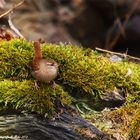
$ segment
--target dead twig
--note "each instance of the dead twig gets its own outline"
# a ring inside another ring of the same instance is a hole
[[[95,48],[95,50],[102,52],[103,52],[116,55],[121,56],[123,57],[132,59],[140,61],[140,58],[131,56],[124,53],[120,53],[107,50],[99,48]]]
[[[10,14],[9,13],[8,20],[9,25],[11,29],[11,30],[15,32],[15,34],[21,38],[25,38],[24,37],[17,28],[13,25]]]
[[[22,1],[15,5],[10,9],[4,13],[0,15],[0,19],[1,18],[7,15],[17,8],[17,7],[21,6],[24,2],[26,0],[22,0]]]

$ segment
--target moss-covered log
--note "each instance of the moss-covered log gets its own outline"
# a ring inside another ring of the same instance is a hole
[[[76,87],[79,87],[86,91],[86,92],[93,93],[93,90],[103,92],[108,90],[114,90],[115,88],[119,88],[123,89],[127,93],[134,93],[140,91],[140,79],[139,81],[140,73],[140,66],[138,65],[126,62],[111,62],[108,58],[104,57],[89,49],[85,50],[76,46],[60,44],[59,45],[53,44],[43,44],[42,46],[43,56],[47,58],[51,58],[57,61],[60,65],[60,80],[63,80],[63,83]],[[33,49],[32,44],[24,40],[14,39],[8,42],[1,40],[0,45],[0,78],[8,78],[25,79],[29,79],[30,73],[27,67],[33,56]],[[132,76],[127,76],[128,69],[132,69]]]
[[[30,74],[29,63],[33,57],[33,48],[32,42],[27,42],[26,40],[18,39],[13,39],[9,41],[0,40],[0,98],[1,108],[3,108],[7,105],[12,105],[13,108],[23,109],[37,112],[45,114],[48,114],[54,110],[55,110],[55,100],[63,104],[67,104],[71,101],[71,97],[66,91],[70,91],[66,87],[67,84],[69,88],[79,89],[85,92],[78,92],[79,96],[83,96],[90,95],[94,98],[98,93],[98,97],[102,96],[103,93],[108,92],[115,90],[120,90],[124,93],[127,98],[127,101],[125,107],[128,107],[134,103],[139,104],[140,102],[140,65],[125,61],[117,62],[112,62],[106,57],[100,54],[95,51],[88,49],[84,49],[80,47],[71,45],[59,44],[60,45],[52,44],[42,44],[42,51],[45,58],[53,59],[59,63],[59,75],[56,80],[62,85],[60,86],[59,84],[56,89],[52,89],[50,85],[46,85],[41,82],[41,88],[38,90],[35,89],[33,79]],[[134,130],[133,124],[140,126],[135,118],[132,124]],[[135,134],[130,130],[130,134],[134,137]],[[133,116],[138,115],[140,114],[134,112]],[[127,74],[130,69],[132,72],[131,74]],[[65,92],[61,86],[65,86]],[[140,106],[136,106],[136,110],[140,108]],[[136,133],[137,137],[139,135]]]

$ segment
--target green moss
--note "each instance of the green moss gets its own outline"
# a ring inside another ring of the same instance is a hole
[[[114,63],[110,62],[108,58],[95,54],[97,53],[91,50],[87,52],[89,53],[87,54],[86,50],[83,49],[78,47],[69,45],[65,46],[59,45],[55,45],[49,44],[51,45],[43,45],[43,51],[46,52],[46,57],[52,58],[59,62],[61,66],[60,71],[60,78],[64,83],[74,87],[79,87],[89,93],[93,93],[93,89],[95,92],[96,90],[101,92],[113,90],[113,89],[118,88],[122,89],[126,93],[130,93],[139,92],[140,90],[140,81],[138,77],[140,76],[140,66],[126,62],[118,62]],[[133,69],[132,70],[132,75],[127,77],[126,74],[129,68]]]
[[[65,92],[63,90],[58,84],[55,89],[51,87],[53,86],[52,85],[42,84],[40,85],[39,89],[36,89],[33,82],[29,80],[17,81],[5,80],[0,82],[0,103],[4,105],[10,107],[11,105],[13,109],[27,110],[39,113],[40,114],[52,114],[52,112],[56,109],[55,105],[57,102],[61,105],[69,104],[71,101],[71,97]]]
[[[28,77],[28,73],[27,68],[29,62],[33,56],[33,46],[32,48],[31,43],[26,42],[28,41],[17,39],[9,41],[0,40],[0,78],[11,78],[15,77],[17,79],[27,78]]]
[[[132,140],[136,140],[134,139],[138,140],[140,137],[140,106],[139,104],[139,108],[135,110],[135,114],[132,118],[132,122],[130,123],[129,134],[129,138]]]
[[[59,80],[63,81],[63,84],[67,84],[74,87],[79,87],[86,91],[86,92],[93,93],[93,91],[99,90],[100,92],[109,91],[114,89],[119,88],[123,90],[127,93],[132,93],[140,91],[140,81],[138,77],[140,77],[140,66],[126,62],[110,62],[109,59],[101,55],[97,55],[97,53],[89,49],[85,50],[76,46],[60,44],[61,45],[51,44],[43,44],[42,46],[43,56],[47,58],[51,58],[56,60],[60,65],[60,78]],[[27,79],[30,75],[29,70],[27,70],[28,64],[33,56],[33,50],[32,43],[29,43],[24,40],[15,39],[8,42],[6,41],[1,41],[0,46],[0,63],[1,67],[0,72],[0,77],[7,78],[15,77],[21,79]],[[132,76],[126,76],[129,67],[132,69]]]
[[[111,125],[113,125],[113,129],[115,129],[115,131],[119,131],[120,136],[125,136],[125,139],[132,140],[138,140],[140,137],[140,101],[139,103],[135,102],[134,103],[128,104],[125,105],[121,107],[114,111],[111,111],[107,113],[107,118],[111,120],[112,120],[113,124]],[[112,127],[111,130],[112,132]],[[109,129],[108,132],[110,131]]]

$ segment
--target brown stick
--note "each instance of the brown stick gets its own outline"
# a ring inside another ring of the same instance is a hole
[[[103,49],[99,48],[95,48],[95,50],[107,53],[118,55],[124,57],[130,58],[135,60],[139,60],[140,62],[140,58],[135,57],[128,55],[124,53],[122,53],[114,52]]]
[[[13,25],[10,14],[9,13],[8,19],[9,27],[10,27],[13,32],[14,30],[14,32],[18,37],[23,38],[24,38],[24,37],[17,28]]]
[[[15,5],[10,9],[4,13],[0,15],[0,19],[1,18],[7,15],[13,11],[15,9],[23,4],[25,0],[22,0],[22,1]]]

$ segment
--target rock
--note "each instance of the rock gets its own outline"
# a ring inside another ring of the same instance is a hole
[[[112,108],[118,107],[122,105],[125,101],[125,97],[124,93],[120,90],[114,90],[114,91],[103,93],[100,95],[101,99],[99,102],[100,106],[99,105],[100,110],[104,109],[105,107]]]

